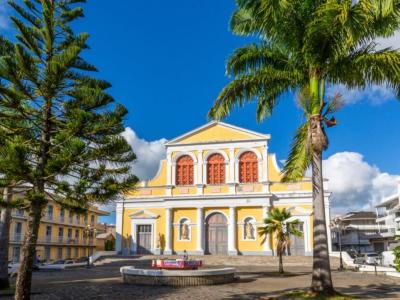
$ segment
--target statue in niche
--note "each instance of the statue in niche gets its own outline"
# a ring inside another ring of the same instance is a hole
[[[253,224],[249,220],[245,222],[245,237],[243,238],[248,239],[255,239],[254,233],[255,231]]]
[[[181,226],[181,240],[189,240],[189,225],[187,223],[183,223]]]

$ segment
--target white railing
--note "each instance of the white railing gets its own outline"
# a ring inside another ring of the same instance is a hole
[[[379,230],[380,227],[377,225],[372,225],[374,224],[368,225],[356,225],[353,224],[346,226],[345,229],[349,229],[364,230]]]

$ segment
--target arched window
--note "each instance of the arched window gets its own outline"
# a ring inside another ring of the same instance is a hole
[[[250,151],[247,151],[240,155],[239,162],[239,181],[242,183],[246,183],[257,182],[258,180],[258,161],[257,157],[255,153]]]
[[[220,154],[219,153],[215,153],[215,154],[210,155],[207,160],[207,183],[210,184],[220,184],[225,183],[225,161],[224,157]]]
[[[189,219],[185,218],[183,218],[180,220],[179,227],[179,240],[185,240],[187,241],[191,239],[191,234],[190,223]]]
[[[255,222],[254,218],[250,217],[248,217],[244,220],[243,227],[243,239],[246,240],[255,240],[256,238],[256,237],[255,230],[256,232],[255,226]]]
[[[194,181],[194,176],[193,159],[188,155],[183,155],[177,160],[176,167],[176,185],[193,185]]]

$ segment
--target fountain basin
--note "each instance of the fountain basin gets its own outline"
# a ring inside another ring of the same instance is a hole
[[[165,269],[172,269],[191,270],[195,270],[202,266],[202,260],[182,260],[176,259],[170,260],[172,259],[154,259],[156,260],[152,260],[152,268]]]
[[[229,283],[234,281],[235,277],[235,268],[202,269],[200,270],[161,270],[141,269],[137,269],[132,266],[126,266],[119,268],[124,282],[125,283],[144,285],[158,285],[181,286],[187,286],[210,285]]]

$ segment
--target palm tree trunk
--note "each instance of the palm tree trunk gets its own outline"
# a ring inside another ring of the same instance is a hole
[[[322,166],[322,152],[314,148],[312,164],[312,173],[313,195],[314,227],[313,242],[314,246],[313,259],[313,268],[311,290],[319,294],[334,294],[331,276],[329,253],[328,247],[326,222],[324,198]]]
[[[11,208],[7,207],[1,208],[0,219],[0,290],[9,288],[8,267],[9,245],[9,234],[11,218]],[[4,198],[7,203],[10,203],[12,199],[12,189],[6,187],[3,192]]]
[[[25,237],[23,246],[22,251],[22,259],[18,273],[16,285],[15,300],[25,300],[30,299],[33,264],[36,253],[36,246],[38,234],[42,212],[44,206],[42,201],[32,201],[31,209],[30,213],[30,217],[28,221],[28,230]]]
[[[283,263],[282,251],[279,251],[279,272],[280,274],[284,274]]]

